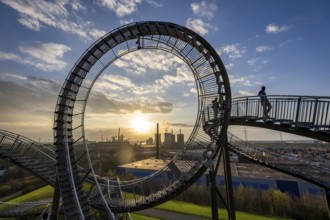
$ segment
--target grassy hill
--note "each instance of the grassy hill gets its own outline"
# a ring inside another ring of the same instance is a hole
[[[185,202],[173,200],[171,200],[153,208],[159,209],[191,215],[199,216],[207,218],[212,218],[211,208],[207,206],[203,206]],[[48,198],[52,198],[54,190],[52,186],[46,186],[16,198],[10,200],[7,202],[30,202]],[[268,217],[240,211],[236,211],[237,220],[276,220],[274,219],[281,220],[286,220],[285,218],[273,217]],[[140,215],[141,214],[132,213],[131,215],[134,220],[138,220],[142,219],[147,220],[164,219],[166,218],[157,218]],[[225,209],[219,209],[219,220],[223,220],[227,219],[227,213]]]

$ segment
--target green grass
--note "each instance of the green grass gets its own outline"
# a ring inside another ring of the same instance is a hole
[[[198,216],[209,218],[212,218],[211,208],[207,206],[196,205],[196,204],[179,201],[172,200],[164,203],[155,207],[155,208],[169,211]],[[53,197],[54,189],[52,186],[46,186],[36,190],[19,197],[10,200],[7,202],[30,202]],[[288,220],[287,218],[271,217],[263,216],[246,212],[236,211],[237,220]],[[134,213],[131,213],[132,219],[137,220],[159,220],[159,218],[155,218]],[[225,209],[218,209],[219,215],[219,220],[227,220],[227,213]]]
[[[207,206],[203,206],[190,203],[188,203],[180,201],[171,200],[155,207],[156,208],[164,210],[176,212],[190,215],[194,215],[208,218],[212,218],[211,208]],[[236,211],[236,216],[237,220],[289,220],[286,218],[272,217],[268,217],[250,213],[238,211]],[[219,216],[219,220],[223,220],[227,219],[227,211],[224,209],[218,209]]]
[[[48,185],[48,186],[43,187],[26,194],[16,198],[10,200],[7,202],[30,202],[44,199],[51,198],[53,197],[54,189],[52,186]]]
[[[44,199],[51,198],[52,198],[54,190],[54,188],[53,187],[48,185],[48,186],[43,187],[31,192],[21,196],[20,196],[5,202],[19,203],[24,202],[31,202]],[[0,211],[2,211],[7,209],[11,206],[4,205],[0,205]]]
[[[160,220],[162,219],[147,216],[133,213],[130,213],[131,216],[133,220]]]

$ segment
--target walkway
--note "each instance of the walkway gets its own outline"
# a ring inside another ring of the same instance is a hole
[[[277,96],[273,95],[267,97],[272,106],[272,108],[269,114],[270,117],[264,117],[262,105],[260,103],[260,97],[256,96],[240,97],[232,99],[231,113],[229,125],[242,125],[259,127],[271,129],[290,133],[324,141],[330,142],[330,97],[304,96],[283,96],[285,95]]]

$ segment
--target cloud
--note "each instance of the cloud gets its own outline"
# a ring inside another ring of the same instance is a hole
[[[238,44],[230,44],[232,45],[227,45],[223,47],[220,49],[220,53],[224,53],[228,55],[228,57],[234,59],[242,57],[242,55],[246,52],[246,48],[241,46]]]
[[[0,60],[8,60],[19,63],[24,64],[30,65],[34,67],[43,71],[59,71],[63,69],[67,66],[67,63],[61,59],[65,53],[71,50],[71,48],[63,44],[49,43],[34,42],[32,43],[23,45],[18,48],[22,55],[12,53],[8,53],[0,51]]]
[[[232,74],[230,75],[229,76],[231,85],[235,85],[246,86],[251,87],[255,85],[255,84],[256,83],[251,81],[251,77],[239,76],[237,76]]]
[[[39,31],[43,28],[47,26],[56,28],[66,32],[71,33],[77,35],[83,39],[88,40],[95,39],[95,36],[99,37],[97,33],[103,32],[103,30],[99,30],[94,27],[92,22],[84,22],[75,12],[88,10],[78,0],[68,1],[58,1],[52,2],[40,0],[0,0],[3,3],[7,5],[18,12],[19,16],[18,22],[24,26],[30,29],[35,31]]]
[[[109,81],[119,85],[120,86],[126,87],[128,88],[132,88],[136,87],[134,83],[128,78],[120,75],[114,75],[110,76],[108,75],[103,78],[107,79]]]
[[[62,83],[61,82],[52,80],[45,78],[33,76],[29,76],[31,77],[28,77],[29,84],[34,86],[37,87],[38,87],[38,89],[43,91],[48,90],[49,90],[53,93],[54,91],[56,95],[58,92],[59,94]],[[57,98],[57,95],[56,96]]]
[[[271,24],[267,25],[265,30],[267,34],[268,33],[271,33],[275,34],[285,31],[289,29],[289,27],[285,25],[281,26],[278,26],[274,24]]]
[[[143,1],[139,0],[100,0],[96,1],[96,3],[103,7],[105,7],[115,12],[115,13],[118,17],[122,17],[126,15],[129,15],[137,11],[137,4],[139,4]]]
[[[105,7],[114,12],[118,17],[122,17],[133,14],[135,12],[138,10],[137,6],[143,2],[147,2],[147,3],[155,6],[156,7],[161,7],[163,6],[159,3],[155,1],[151,0],[144,1],[142,0],[97,0],[96,3],[101,6],[104,7]]]
[[[170,126],[179,127],[194,127],[194,125],[193,124],[179,123],[170,123]]]
[[[133,113],[139,111],[142,113],[157,113],[168,114],[174,110],[174,104],[170,102],[166,101],[161,101],[145,99],[141,99],[137,98],[133,100],[123,99],[111,99],[107,98],[104,94],[98,93],[93,93],[90,98],[88,102],[88,108],[90,113],[95,114],[115,113],[116,114],[126,114]]]
[[[157,83],[158,87],[163,87],[167,88],[175,84],[182,84],[186,83],[193,82],[195,81],[193,75],[187,66],[181,66],[176,69],[176,74],[174,75],[165,75],[160,79],[156,80],[156,85]]]
[[[256,59],[255,57],[253,58],[248,60],[247,62],[249,66],[253,68],[253,70],[251,71],[258,72],[264,65],[268,64],[268,60],[258,57]]]
[[[264,65],[268,63],[268,60],[267,60],[260,58],[253,58],[247,61],[247,62],[249,66],[252,66],[259,65],[260,68],[260,65]]]
[[[186,22],[186,27],[194,31],[203,36],[204,35],[208,33],[209,33],[208,28],[212,27],[211,26],[210,24],[206,23],[201,19],[196,19],[188,18]]]
[[[146,0],[146,2],[150,4],[155,6],[156,7],[162,7],[164,6],[160,3],[154,0]]]
[[[86,7],[81,4],[80,0],[71,0],[70,5],[74,11],[84,10],[88,9]]]
[[[183,61],[177,57],[169,53],[157,50],[158,51],[145,51],[147,50],[141,51],[142,50],[130,53],[122,57],[114,62],[114,65],[119,66],[117,67],[123,68],[127,71],[134,74],[139,75],[144,74],[149,72],[149,70],[154,70],[168,72],[174,68],[178,66],[183,64]]]
[[[145,95],[155,93],[156,91],[157,86],[155,85],[148,84],[139,86],[132,82],[129,78],[119,75],[105,75],[101,77],[100,83],[98,82],[95,87],[98,91],[102,93],[107,94],[111,93],[112,97],[114,97],[114,92],[119,93],[115,96],[121,96],[126,95],[128,99],[129,98],[135,96]],[[125,93],[126,94],[121,94],[121,93]]]
[[[204,17],[210,20],[214,17],[214,14],[217,10],[217,5],[213,3],[210,3],[206,1],[202,1],[201,3],[193,3],[191,4],[191,8],[194,14],[200,17]]]
[[[253,58],[247,61],[247,62],[249,66],[253,66],[259,59],[260,58]]]
[[[128,19],[130,20],[120,20],[120,24],[123,25],[132,23],[134,20],[132,19]]]
[[[125,77],[127,76],[112,74],[103,74],[94,86],[93,89],[94,90],[107,95],[111,93],[111,97],[114,97],[114,92],[119,93],[115,96],[128,96],[127,98],[132,97],[143,95],[147,95],[160,93],[164,94],[166,90],[170,90],[175,86],[180,85],[184,85],[188,87],[195,86],[194,81],[194,77],[189,67],[182,63],[177,66],[175,65],[171,67],[166,67],[163,71],[165,70],[165,74],[161,75],[161,70],[159,70],[157,66],[152,66],[148,67],[148,74],[156,73],[151,77],[156,79],[145,80],[143,84],[138,85],[129,78]],[[126,67],[123,69],[127,70]],[[135,65],[132,63],[133,67]]]
[[[38,121],[38,117],[42,122],[46,116],[50,121],[52,121],[56,100],[61,87],[61,82],[38,77],[25,76],[14,74],[2,73],[0,76],[0,100],[1,104],[0,125],[5,122],[10,122],[14,124],[19,122],[26,123],[36,121]],[[2,78],[7,77],[7,80]]]
[[[234,65],[233,63],[229,63],[225,65],[225,68],[227,69],[231,69],[235,66]]]
[[[36,31],[40,31],[41,27],[41,25],[39,21],[35,19],[31,18],[27,16],[22,16],[22,18],[18,19],[19,23],[20,23],[24,26],[25,26],[30,29]]]
[[[195,88],[191,88],[190,91],[191,93],[196,94],[197,94],[197,89]]]
[[[94,39],[97,39],[102,37],[109,32],[102,30],[101,30],[94,28],[90,30],[89,33]]]
[[[203,20],[204,18],[210,21],[213,19],[217,10],[217,5],[213,2],[204,1],[204,0],[199,3],[193,2],[195,3],[191,3],[190,7],[191,7],[193,14],[197,16],[197,18],[188,18],[186,22],[186,27],[190,29],[203,36],[209,33],[209,29],[213,28],[213,30],[218,30],[217,26],[206,22]]]
[[[29,137],[36,140],[41,137],[50,142],[52,139],[52,129],[53,125],[55,104],[62,84],[62,82],[38,77],[24,76],[18,74],[6,73],[0,73],[0,103],[1,101],[0,110],[0,128],[18,133]]]
[[[240,90],[239,91],[239,95],[244,96],[254,96],[257,94],[254,92]]]
[[[260,46],[256,47],[256,52],[262,52],[269,51],[273,49],[272,47],[263,45],[264,46]]]
[[[21,60],[20,56],[17,55],[13,53],[8,53],[0,51],[0,60],[9,60],[14,61],[16,60],[18,63],[20,59]]]
[[[232,75],[229,75],[231,85],[232,84],[233,85],[244,82],[246,79],[245,77],[238,77],[234,75],[230,74]]]
[[[10,73],[0,73],[0,81],[26,81],[27,79],[27,77],[26,76],[18,75],[20,74]]]
[[[20,45],[19,50],[23,53],[29,55],[34,58],[44,61],[46,63],[53,64],[61,68],[63,66],[65,67],[66,63],[63,61],[59,60],[59,58],[62,58],[64,54],[65,53],[71,50],[71,48],[63,44],[51,43],[44,43],[36,42],[29,45],[21,46]]]

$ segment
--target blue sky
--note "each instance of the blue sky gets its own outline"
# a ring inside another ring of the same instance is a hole
[[[330,0],[278,0],[274,1],[256,0],[219,1],[135,0],[95,0],[91,1],[67,0],[51,1],[29,0],[0,0],[0,104],[0,128],[19,133],[43,141],[51,141],[52,135],[53,112],[60,88],[71,68],[85,50],[100,37],[106,33],[124,24],[139,21],[158,20],[172,22],[188,27],[203,36],[218,52],[227,69],[229,75],[233,97],[251,95],[256,95],[262,85],[266,85],[268,95],[301,95],[330,96],[330,61]],[[159,52],[144,51],[143,53],[125,56],[112,65],[97,82],[89,100],[86,117],[86,125],[91,139],[110,138],[112,134],[112,128],[130,127],[133,119],[142,114],[150,124],[161,123],[162,129],[188,132],[195,120],[197,102],[193,79],[186,65],[170,55]],[[142,102],[144,106],[152,106],[148,110],[142,109]]]

